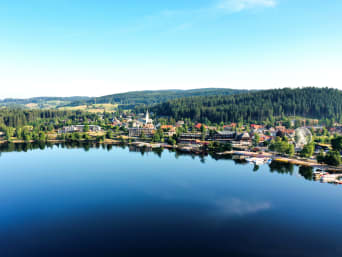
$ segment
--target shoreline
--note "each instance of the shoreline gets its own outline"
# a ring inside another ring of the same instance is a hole
[[[238,155],[246,157],[268,158],[270,158],[274,161],[282,163],[286,163],[295,165],[299,166],[303,166],[315,168],[325,170],[331,172],[342,172],[342,167],[338,167],[330,166],[325,164],[317,163],[317,161],[305,159],[303,158],[299,159],[294,157],[286,157],[266,152],[258,153],[246,151],[239,151],[231,150],[233,151],[229,151],[221,153],[216,153],[221,156],[228,155]]]
[[[20,140],[14,140],[10,142],[4,140],[0,141],[0,145],[10,143],[14,144],[37,143],[50,143],[54,144],[65,143],[94,143],[106,145],[118,145],[135,146],[138,148],[163,149],[172,149],[177,150],[181,152],[198,155],[208,154],[209,152],[204,150],[198,149],[194,149],[190,146],[175,145],[171,145],[164,143],[157,143],[138,141],[133,142],[123,141],[112,139],[106,139],[102,141],[90,140],[76,140],[72,141],[64,140],[51,139],[44,141],[38,141],[32,140],[28,141]],[[246,157],[267,158],[271,158],[273,161],[277,162],[309,167],[325,170],[331,172],[342,172],[342,167],[336,167],[318,163],[315,161],[301,158],[289,157],[280,156],[276,154],[267,152],[255,152],[235,150],[220,152],[212,152],[215,156],[222,157],[232,155],[239,156],[243,159]]]

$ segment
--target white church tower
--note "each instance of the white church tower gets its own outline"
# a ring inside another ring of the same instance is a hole
[[[149,113],[147,109],[145,120],[145,124],[151,123],[150,122]]]

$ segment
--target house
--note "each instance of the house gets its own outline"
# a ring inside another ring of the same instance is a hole
[[[165,131],[167,132],[164,132],[164,135],[168,137],[173,136],[175,133],[176,135],[176,127],[175,127],[171,125],[161,125],[160,128]]]
[[[215,126],[208,126],[207,129],[210,130],[216,131],[217,129],[217,127]]]
[[[122,124],[122,122],[116,118],[115,117],[112,121],[112,126],[121,126]]]
[[[286,128],[285,126],[276,126],[275,130],[276,129],[278,131],[285,132]]]
[[[217,131],[213,136],[213,140],[221,142],[225,142],[234,140],[236,136],[236,132],[230,131]]]
[[[176,134],[176,128],[175,127],[173,128],[168,131],[164,133],[165,136],[170,137]]]
[[[174,126],[170,125],[161,125],[160,128],[164,130],[170,130],[174,128]]]
[[[277,131],[276,132],[275,128],[271,127],[268,131],[270,135],[270,136],[275,137],[276,137]]]
[[[259,130],[265,127],[263,125],[251,124],[250,126],[252,130]]]
[[[224,125],[223,128],[225,130],[232,130],[236,128],[237,124],[236,123],[232,123],[228,125]]]
[[[248,132],[243,132],[245,133],[242,133],[237,136],[237,140],[242,141],[249,141],[251,140],[251,136],[250,135]]]
[[[252,145],[252,142],[250,134],[246,132],[245,132],[237,135],[235,140],[232,143],[233,148],[242,149],[246,150],[247,149]]]
[[[196,129],[200,130],[202,127],[203,125],[206,129],[207,127],[207,126],[201,123],[197,123],[195,126]]]
[[[336,133],[337,132],[337,128],[330,128],[329,131],[331,133]]]
[[[176,123],[176,127],[181,127],[185,124],[184,121],[177,121]]]
[[[294,137],[295,135],[295,130],[293,129],[287,129],[284,131],[286,136],[289,137]]]

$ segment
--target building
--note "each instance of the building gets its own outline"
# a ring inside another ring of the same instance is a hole
[[[112,119],[112,126],[122,126],[122,122],[116,118]]]
[[[129,133],[129,137],[142,137],[140,136],[145,135],[147,137],[152,137],[155,131],[155,129],[153,128],[149,128],[143,127],[145,128],[130,128],[128,129]]]
[[[243,132],[245,133],[242,133],[237,136],[237,140],[242,141],[250,141],[251,139],[251,137],[248,132]]]
[[[223,142],[233,141],[236,137],[236,132],[232,131],[217,131],[213,136],[213,138],[212,139],[216,141]]]
[[[147,109],[145,120],[145,124],[152,124],[153,122],[152,118],[151,120],[150,118],[148,110]]]
[[[153,120],[150,118],[148,110],[147,111],[145,117],[143,117],[143,114],[139,114],[140,118],[132,121],[132,127],[135,128],[144,128],[155,129],[155,127],[153,123]]]
[[[200,130],[202,127],[203,125],[206,129],[209,128],[205,125],[201,123],[197,123],[195,126],[196,129]]]
[[[234,130],[237,126],[237,124],[236,123],[232,123],[228,125],[224,125],[223,128],[225,130],[229,130],[227,131],[231,130]]]
[[[148,124],[143,125],[143,128],[154,129],[155,129],[155,127],[152,123],[148,123]]]
[[[265,126],[262,125],[252,124],[250,125],[251,129],[256,131],[257,130],[263,129]]]
[[[160,128],[164,130],[170,130],[174,128],[174,126],[172,125],[161,125]]]
[[[276,129],[278,131],[285,132],[286,128],[285,126],[276,126],[275,130]]]
[[[72,125],[70,126],[65,126],[62,128],[58,130],[59,135],[60,134],[67,133],[80,132],[84,132],[84,129],[85,125]],[[89,131],[93,132],[97,132],[102,131],[102,128],[100,126],[94,125],[89,125]]]
[[[153,120],[150,117],[150,116],[148,109],[146,113],[144,118],[144,115],[142,114],[137,115],[141,117],[136,121],[139,122],[144,125],[153,124]]]
[[[177,121],[176,123],[176,127],[182,127],[185,123],[186,122],[179,120],[181,121]]]
[[[200,139],[202,138],[202,134],[200,133],[183,133],[180,135],[180,139],[184,139],[189,140],[189,139],[193,140]]]

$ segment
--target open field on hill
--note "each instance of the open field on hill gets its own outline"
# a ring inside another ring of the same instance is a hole
[[[108,112],[112,112],[116,110],[118,106],[117,104],[94,104],[90,105],[85,105],[73,106],[61,107],[57,109],[64,110],[80,110],[89,112],[94,113],[101,113],[105,111]]]

